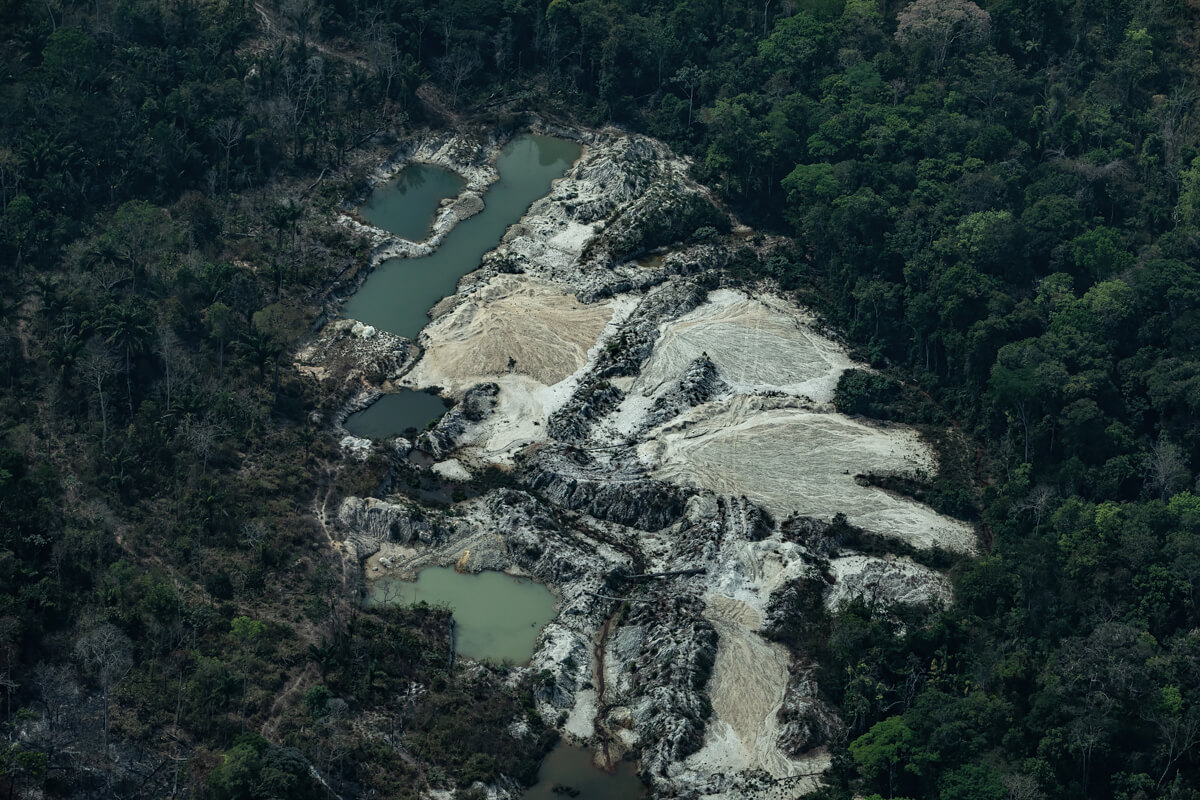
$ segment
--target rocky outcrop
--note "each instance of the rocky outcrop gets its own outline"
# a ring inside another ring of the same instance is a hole
[[[348,550],[359,560],[378,551],[381,545],[386,542],[402,544],[417,541],[427,544],[434,542],[443,532],[430,516],[418,506],[409,503],[389,502],[373,498],[351,497],[346,498],[338,509],[337,524],[343,533]]]
[[[627,205],[606,227],[602,235],[595,240],[586,255],[589,261],[605,258],[614,261],[628,260],[661,246],[688,241],[702,228],[711,228],[715,232],[728,232],[730,225],[728,216],[717,210],[707,195],[680,185],[663,182],[653,185],[635,201]]]
[[[592,375],[582,381],[565,405],[550,416],[548,424],[548,433],[554,439],[561,442],[579,445],[584,443],[594,423],[614,410],[624,397],[623,393],[609,381]]]
[[[681,281],[677,283],[664,284],[651,290],[639,303],[596,366],[595,374],[605,378],[638,375],[642,366],[649,357],[659,336],[659,326],[665,320],[694,309],[704,302],[706,293],[699,284],[690,281]]]
[[[680,762],[700,748],[711,707],[705,691],[716,658],[718,633],[702,614],[703,602],[693,595],[678,595],[672,587],[659,585],[630,599],[626,616],[606,652],[605,662],[610,673],[605,701],[610,706],[605,723],[610,730],[629,731],[628,743],[640,746],[643,773],[663,777],[673,763]]]
[[[720,377],[716,366],[706,353],[691,363],[676,385],[665,393],[656,398],[647,421],[648,427],[654,427],[674,418],[686,410],[706,402],[727,391],[729,387]]]
[[[355,320],[343,319],[325,325],[312,341],[300,348],[293,360],[299,373],[317,381],[325,393],[338,397],[343,397],[360,392],[363,386],[377,387],[385,382],[397,379],[409,369],[419,353],[417,347],[407,339],[372,327]]]
[[[416,445],[438,459],[446,459],[457,447],[471,424],[484,420],[495,407],[500,389],[497,384],[489,382],[477,385],[467,390],[459,403],[442,417],[431,430],[419,435]]]
[[[683,513],[690,491],[648,478],[637,470],[621,467],[619,457],[596,460],[582,450],[545,448],[524,468],[522,477],[526,484],[553,505],[574,511],[581,511],[593,517],[646,531],[660,530],[677,520]]]
[[[608,219],[620,205],[634,201],[643,196],[652,183],[662,180],[668,173],[667,167],[674,158],[655,141],[639,137],[625,137],[617,142],[604,156],[581,164],[573,176],[580,184],[605,187],[602,193],[579,193],[574,197],[564,197],[564,207],[574,220],[587,223]]]
[[[820,697],[817,683],[814,676],[815,665],[809,665],[794,672],[789,680],[783,703],[777,715],[780,724],[779,747],[787,755],[794,758],[805,754],[830,742],[841,725],[841,721],[832,707]]]

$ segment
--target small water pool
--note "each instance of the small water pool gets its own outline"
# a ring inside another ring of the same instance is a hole
[[[544,760],[539,771],[539,782],[523,794],[522,800],[561,800],[568,797],[577,800],[638,800],[647,797],[646,789],[638,777],[633,763],[624,761],[617,763],[615,773],[609,773],[594,766],[592,750],[560,742]]]
[[[577,143],[548,136],[520,135],[507,144],[495,160],[499,178],[485,194],[483,211],[457,224],[433,253],[423,257],[388,259],[370,274],[362,286],[345,304],[342,315],[414,340],[429,320],[428,311],[444,297],[454,293],[459,279],[479,267],[483,255],[497,246],[508,227],[520,219],[533,202],[547,194],[554,179],[561,177],[580,155],[581,147]]]
[[[395,393],[384,395],[365,409],[350,415],[344,423],[346,429],[356,436],[373,439],[382,439],[419,433],[445,413],[447,406],[441,398],[428,392],[405,389]]]
[[[389,577],[378,578],[373,584],[369,603],[410,605],[423,601],[433,605],[448,605],[452,611],[455,622],[455,653],[465,657],[499,663],[523,664],[532,657],[537,636],[555,615],[555,598],[547,587],[528,579],[514,577],[500,572],[460,573],[450,567],[421,569],[415,582]]]
[[[415,163],[405,167],[392,179],[376,188],[358,211],[359,215],[375,226],[412,241],[421,241],[428,237],[440,203],[443,199],[457,196],[466,184],[463,178],[453,171],[434,165]]]

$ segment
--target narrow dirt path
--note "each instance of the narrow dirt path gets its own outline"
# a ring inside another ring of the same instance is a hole
[[[298,42],[299,37],[277,21],[263,3],[255,1],[252,6],[262,21],[263,32],[268,36],[277,36],[291,42]],[[305,45],[316,50],[326,57],[337,60],[352,63],[365,70],[370,68],[365,59],[345,52],[336,50],[312,38],[306,38]]]

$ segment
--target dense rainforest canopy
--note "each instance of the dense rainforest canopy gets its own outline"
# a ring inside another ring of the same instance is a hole
[[[936,507],[979,522],[985,554],[955,566],[955,605],[928,612],[857,605],[791,631],[825,664],[820,682],[847,724],[825,795],[961,798],[1200,798],[1200,492],[1194,482],[1200,459],[1200,7],[1184,0],[844,0],[503,0],[406,1],[6,0],[0,7],[0,700],[0,788],[65,796],[238,798],[414,795],[428,785],[530,775],[541,753],[495,753],[484,736],[527,703],[529,690],[444,673],[442,611],[365,611],[348,603],[319,514],[346,493],[371,493],[386,470],[379,462],[335,470],[336,450],[307,412],[324,404],[288,370],[286,355],[309,327],[329,281],[364,257],[365,245],[331,223],[333,206],[360,186],[364,170],[413,125],[520,125],[526,111],[583,125],[615,124],[653,134],[694,158],[696,172],[742,220],[795,244],[739,269],[745,277],[769,276],[823,313],[881,373],[848,375],[838,393],[845,411],[954,426],[974,444],[928,492]],[[408,760],[350,725],[347,717],[394,701],[415,675],[438,689],[406,709]]]

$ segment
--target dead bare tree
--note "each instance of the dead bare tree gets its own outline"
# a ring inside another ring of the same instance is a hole
[[[1031,512],[1035,521],[1035,534],[1039,531],[1041,523],[1057,495],[1057,491],[1051,487],[1040,485],[1030,491],[1025,500],[1018,505],[1018,510]]]
[[[1036,780],[1028,775],[1018,773],[1005,776],[1004,784],[1008,794],[1009,800],[1043,800],[1047,796],[1040,789]]]
[[[50,664],[43,662],[36,665],[34,671],[34,685],[42,702],[44,718],[52,729],[62,724],[71,711],[77,704],[80,693],[80,689],[74,669],[68,664]]]
[[[1152,491],[1157,493],[1160,499],[1164,500],[1184,487],[1191,477],[1183,450],[1164,436],[1163,434],[1151,449],[1147,464],[1146,485]]]
[[[260,519],[252,519],[244,523],[241,528],[242,540],[245,544],[257,554],[260,553],[264,542],[269,532],[265,523]]]
[[[163,380],[162,384],[165,396],[165,410],[170,415],[173,391],[187,372],[185,368],[188,355],[178,337],[168,325],[160,324],[157,330],[157,340],[155,346],[155,351],[162,361],[164,369]]]
[[[202,461],[202,472],[206,474],[208,460],[215,449],[218,440],[228,433],[224,426],[209,419],[201,421],[193,421],[188,425],[186,434],[187,442],[194,452]]]
[[[217,120],[211,127],[211,132],[218,145],[222,147],[224,153],[223,168],[223,188],[228,189],[228,179],[230,167],[231,153],[244,136],[245,130],[243,123],[239,120],[229,117]]]
[[[480,59],[473,49],[461,45],[448,55],[438,60],[438,70],[439,74],[445,82],[450,84],[452,93],[452,105],[457,105],[457,96],[463,82],[469,78],[480,65]]]
[[[87,353],[82,362],[79,373],[88,386],[96,393],[102,421],[103,440],[107,440],[108,433],[107,420],[107,397],[105,393],[105,386],[109,380],[117,374],[119,367],[119,360],[107,347],[93,339],[87,347]]]
[[[103,722],[104,752],[107,757],[110,722],[109,700],[111,692],[125,679],[132,667],[132,643],[124,632],[111,623],[100,623],[82,634],[76,642],[74,650],[75,656],[96,681],[100,688],[103,708]]]
[[[293,141],[293,157],[298,160],[303,157],[302,129],[310,114],[321,102],[320,92],[324,75],[324,62],[322,58],[315,55],[309,58],[302,69],[289,64],[285,69],[283,75],[284,94],[280,99],[279,107],[291,130]]]

